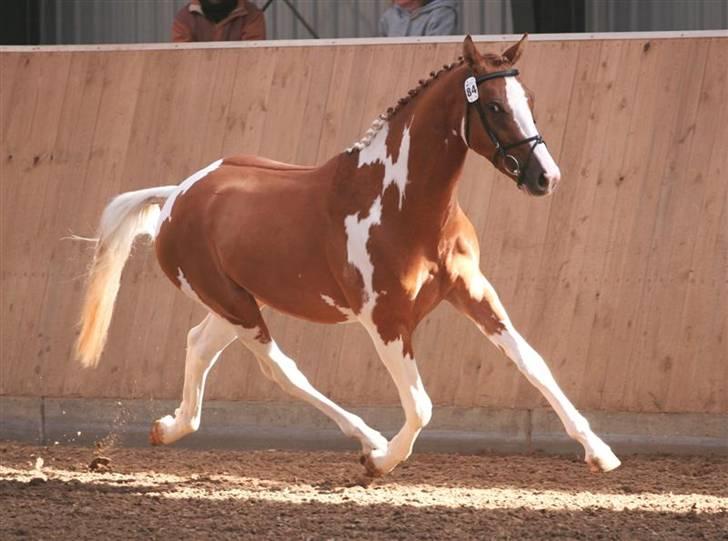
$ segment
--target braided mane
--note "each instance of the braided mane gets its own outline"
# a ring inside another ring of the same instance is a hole
[[[438,78],[443,72],[451,71],[454,68],[463,64],[464,60],[462,56],[455,61],[449,64],[445,64],[438,70],[430,72],[428,79],[420,79],[417,86],[408,91],[407,95],[399,99],[393,107],[389,107],[386,111],[378,115],[362,138],[350,147],[346,149],[346,153],[352,153],[361,150],[369,145],[373,138],[392,117],[396,114],[408,103],[434,80]],[[508,61],[503,56],[488,53],[483,56],[487,63],[495,66],[499,66]]]

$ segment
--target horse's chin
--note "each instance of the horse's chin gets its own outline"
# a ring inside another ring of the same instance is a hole
[[[550,187],[545,190],[540,188],[534,188],[526,184],[522,184],[517,187],[528,196],[539,198],[549,196],[555,192],[558,185],[552,188]]]

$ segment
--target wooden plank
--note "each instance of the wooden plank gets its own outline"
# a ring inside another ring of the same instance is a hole
[[[643,284],[641,306],[635,321],[637,337],[628,357],[630,378],[625,389],[627,398],[636,411],[662,411],[664,407],[663,397],[656,395],[650,382],[659,377],[657,373],[665,359],[653,359],[654,332],[656,299],[670,286],[664,283],[659,266],[660,250],[664,245],[661,235],[670,217],[665,214],[670,192],[667,187],[672,180],[674,172],[670,164],[671,153],[676,150],[671,143],[676,139],[674,135],[678,118],[678,108],[675,104],[680,102],[686,81],[684,74],[692,61],[692,43],[677,42],[653,45],[663,57],[663,64],[657,120],[653,126],[655,131],[649,155],[649,166],[642,192],[640,213],[643,218],[641,222],[639,236],[644,252],[640,262],[643,266]]]
[[[88,131],[86,166],[82,171],[74,167],[74,160],[68,159],[60,171],[64,189],[57,202],[58,215],[53,219],[55,231],[63,231],[64,226],[76,234],[93,236],[103,208],[109,199],[121,191],[126,182],[123,176],[123,166],[132,133],[134,115],[144,70],[144,61],[140,53],[127,53],[113,58],[102,58],[104,84],[92,132]],[[93,246],[75,242],[59,243],[54,269],[62,278],[67,295],[62,299],[55,333],[64,338],[58,348],[73,368],[67,371],[63,380],[63,393],[73,394],[97,382],[120,382],[119,358],[112,347],[101,360],[101,370],[83,371],[72,357],[71,348],[76,335],[75,325],[80,312],[86,270],[92,256]],[[79,150],[74,144],[75,129],[73,120],[85,103],[82,97],[68,112],[67,132],[61,137],[69,142],[62,145],[62,154],[71,155]],[[89,201],[82,212],[76,213],[70,224],[64,224],[64,218],[77,204],[80,199]],[[112,328],[120,321],[116,316]]]
[[[588,258],[591,268],[584,269],[581,263],[573,269],[591,278],[588,289],[574,288],[573,284],[579,281],[579,274],[568,276],[563,284],[565,288],[572,289],[575,306],[584,310],[581,319],[577,310],[570,310],[565,314],[564,325],[568,328],[574,323],[581,326],[571,335],[580,348],[572,354],[572,363],[577,367],[569,383],[582,394],[575,396],[581,405],[598,403],[604,379],[622,381],[623,375],[618,367],[610,372],[606,369],[615,359],[619,360],[620,343],[602,342],[603,348],[598,350],[602,356],[598,365],[588,360],[593,340],[588,329],[592,327],[592,333],[603,331],[604,326],[594,329],[594,321],[613,306],[615,275],[624,252],[622,245],[625,225],[630,223],[633,199],[623,197],[624,189],[639,190],[641,180],[637,174],[630,176],[623,170],[630,156],[629,149],[635,142],[629,137],[616,137],[611,134],[635,134],[643,122],[643,105],[639,98],[645,90],[650,91],[649,80],[641,76],[644,69],[644,43],[629,42],[622,45],[622,56],[616,60],[618,78],[605,83],[605,91],[614,88],[610,108],[604,111],[608,118],[608,134],[603,135],[603,148],[593,177],[596,177],[594,207],[602,209],[601,218],[590,221],[587,214],[582,214],[572,225],[572,234],[576,234],[584,223],[588,222],[597,230],[601,230],[601,237],[606,244],[597,249],[588,248],[586,243],[591,241],[591,234],[583,236],[581,259]]]
[[[46,290],[49,286],[49,276],[46,270],[48,243],[35,237],[35,233],[42,219],[42,203],[47,186],[46,178],[52,167],[52,151],[58,128],[59,117],[64,97],[63,89],[69,76],[70,55],[35,57],[23,66],[34,74],[25,80],[36,88],[17,97],[22,101],[28,99],[32,101],[32,116],[26,120],[29,124],[26,137],[10,143],[12,155],[17,155],[17,169],[10,179],[19,186],[11,196],[13,205],[8,218],[13,234],[4,248],[4,255],[17,262],[25,280],[25,288],[19,292],[18,304],[23,307],[16,312],[18,319],[13,335],[19,339],[10,351],[10,358],[20,362],[14,374],[23,390],[39,389],[42,393],[47,382],[43,377],[42,368],[48,338],[38,323],[39,315],[44,308],[42,301]]]
[[[563,106],[568,110],[558,160],[562,173],[562,185],[554,196],[543,253],[538,264],[534,265],[540,274],[532,277],[533,285],[539,284],[536,295],[525,305],[531,316],[529,335],[545,357],[561,386],[571,398],[575,398],[584,361],[578,351],[572,351],[575,334],[572,324],[576,311],[579,289],[577,285],[581,271],[588,240],[587,233],[597,187],[598,166],[615,101],[614,95],[621,47],[602,47],[595,43],[590,47],[579,47],[571,91],[566,87],[560,92],[568,100]],[[636,81],[635,73],[629,73],[621,80]],[[538,99],[537,108],[542,101]]]
[[[728,354],[725,347],[728,331],[728,185],[725,181],[728,162],[725,151],[728,146],[728,75],[725,70],[712,69],[728,62],[728,45],[718,40],[712,40],[694,124],[692,147],[688,157],[689,171],[677,182],[686,187],[688,200],[682,204],[683,209],[691,212],[689,223],[680,233],[690,236],[686,239],[674,239],[670,245],[682,248],[675,250],[673,256],[689,256],[689,261],[680,262],[684,265],[678,272],[683,274],[687,283],[684,289],[685,299],[681,310],[670,309],[680,314],[680,328],[672,331],[679,340],[672,339],[675,361],[665,400],[668,411],[688,410],[718,412],[727,410]],[[670,261],[670,269],[673,273],[674,261]],[[705,313],[714,315],[706,320]]]
[[[591,215],[583,266],[581,272],[578,303],[575,308],[581,311],[575,315],[573,331],[579,359],[584,365],[579,402],[583,407],[596,407],[601,399],[594,386],[614,356],[610,351],[613,343],[601,350],[592,347],[592,336],[610,322],[607,314],[615,295],[610,278],[605,271],[605,256],[612,250],[621,249],[622,240],[611,233],[612,223],[620,224],[635,212],[640,197],[627,200],[625,208],[617,208],[615,204],[616,190],[622,177],[630,180],[629,188],[642,189],[640,182],[650,174],[648,157],[651,153],[651,137],[648,130],[653,130],[661,114],[656,107],[656,98],[661,90],[660,72],[669,64],[670,51],[663,49],[656,51],[638,43],[629,45],[627,60],[631,76],[625,80],[639,80],[636,90],[632,91],[628,84],[620,90],[620,96],[616,103],[618,110],[624,103],[624,109],[613,126],[622,133],[610,148],[597,174],[597,185],[593,207],[598,213]],[[619,141],[625,139],[624,133],[627,126],[628,147],[619,147]],[[624,377],[624,373],[615,367],[609,377]],[[623,170],[619,170],[621,160],[625,160]],[[596,355],[600,357],[597,361],[592,358]],[[619,163],[612,164],[613,159]]]
[[[692,224],[700,222],[699,210],[703,195],[702,190],[696,190],[693,179],[703,171],[711,156],[713,135],[719,127],[710,121],[716,119],[715,111],[704,110],[705,117],[698,119],[699,103],[707,64],[708,50],[710,42],[688,43],[680,52],[673,55],[676,71],[682,74],[677,98],[673,103],[676,115],[668,151],[661,192],[662,201],[650,252],[652,269],[648,269],[648,284],[655,284],[654,294],[650,294],[641,308],[650,312],[645,345],[649,350],[640,357],[641,370],[637,377],[643,380],[639,390],[642,395],[650,397],[650,403],[658,405],[661,411],[669,411],[667,403],[676,368],[686,362],[676,354],[684,339],[680,327],[691,264],[691,249],[685,249],[694,244],[696,231]],[[605,384],[603,407],[613,407],[619,400],[620,393],[613,391]],[[675,389],[681,397],[681,408],[690,408],[693,401],[689,393]],[[613,329],[605,329],[604,334],[613,334],[621,330],[616,323]]]

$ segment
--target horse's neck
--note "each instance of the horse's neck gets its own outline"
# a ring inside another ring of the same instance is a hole
[[[457,69],[442,75],[432,82],[382,126],[372,138],[369,144],[358,152],[358,167],[361,171],[368,165],[383,164],[382,195],[394,183],[398,191],[397,209],[405,220],[409,216],[420,221],[425,219],[432,223],[442,223],[445,213],[450,212],[453,206],[456,186],[464,163],[467,148],[462,135],[462,121],[464,110],[464,99]]]

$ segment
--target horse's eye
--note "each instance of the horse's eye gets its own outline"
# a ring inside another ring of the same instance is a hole
[[[490,111],[496,113],[503,111],[502,110],[498,103],[493,102],[489,102],[487,106]]]

